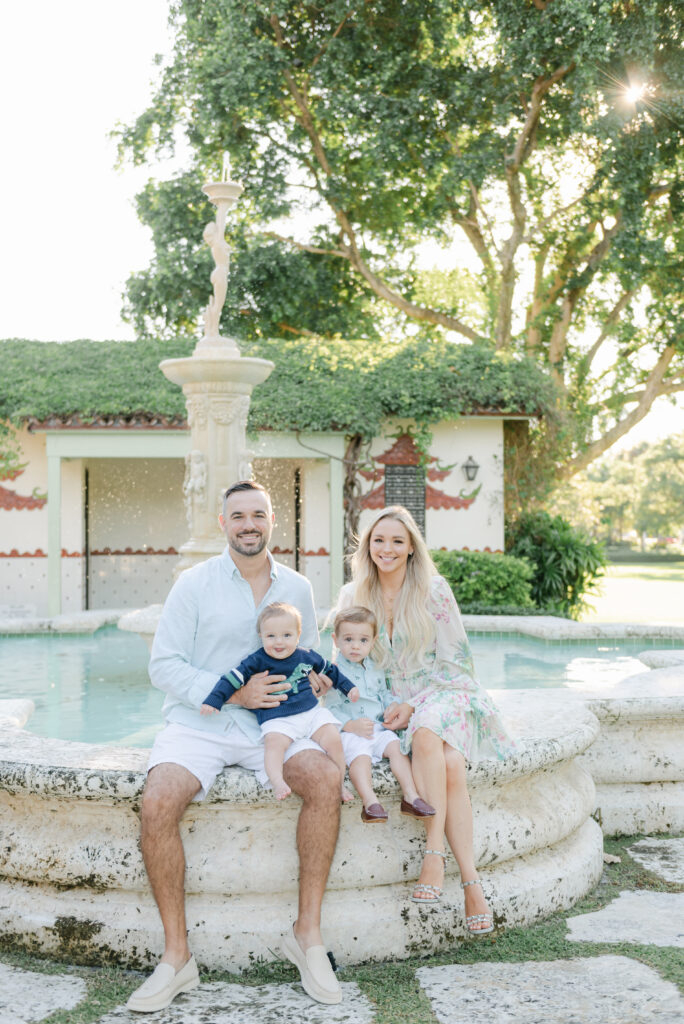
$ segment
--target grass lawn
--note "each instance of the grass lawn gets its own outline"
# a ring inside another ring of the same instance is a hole
[[[684,561],[657,564],[641,563],[610,564],[605,577],[600,581],[600,592],[588,598],[588,603],[594,607],[580,618],[583,622],[635,622],[655,624],[684,625],[684,565]]]

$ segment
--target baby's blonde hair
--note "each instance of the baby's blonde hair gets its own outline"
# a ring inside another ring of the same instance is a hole
[[[344,623],[361,624],[368,624],[372,629],[374,638],[378,633],[378,625],[376,616],[370,609],[360,606],[350,606],[336,614],[333,626],[333,635],[338,635],[340,630]]]
[[[273,602],[266,606],[259,615],[256,623],[257,633],[261,636],[264,623],[269,619],[281,615],[288,615],[295,621],[298,631],[301,635],[302,625],[302,618],[299,610],[295,607],[289,604],[281,602]]]

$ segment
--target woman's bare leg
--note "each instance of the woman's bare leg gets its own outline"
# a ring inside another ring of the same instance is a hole
[[[441,738],[427,728],[419,728],[412,738],[412,761],[413,775],[419,794],[436,810],[434,815],[424,819],[426,831],[426,849],[444,851],[444,837],[447,809],[447,773],[444,749],[445,745]],[[444,874],[444,861],[441,857],[430,855],[425,857],[417,884],[442,887]]]
[[[281,800],[291,795],[292,790],[285,781],[283,775],[283,765],[285,753],[292,742],[291,738],[281,733],[269,732],[264,737],[264,767],[273,788],[276,799]]]
[[[460,870],[462,881],[477,879],[478,875],[475,864],[473,845],[473,824],[472,807],[467,789],[465,760],[462,754],[445,743],[445,756],[447,771],[447,801],[446,836]],[[463,890],[467,916],[489,913],[489,909],[480,886],[468,886]],[[486,921],[474,924],[474,929],[487,927]]]

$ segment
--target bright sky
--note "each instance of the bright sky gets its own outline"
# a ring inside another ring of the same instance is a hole
[[[0,338],[17,337],[50,340],[133,338],[132,330],[120,320],[121,297],[128,274],[146,266],[153,251],[148,231],[138,222],[132,201],[149,177],[162,178],[174,172],[170,167],[115,170],[115,143],[107,137],[118,121],[127,123],[146,108],[155,74],[154,54],[170,51],[166,0],[119,0],[114,4],[94,3],[90,0],[34,0],[30,3],[5,3],[0,10],[0,94],[2,98],[3,157],[0,166],[0,282]],[[674,409],[663,399],[646,420],[630,434],[627,444],[684,430],[684,405]]]
[[[120,321],[121,294],[129,272],[146,266],[152,250],[149,234],[138,222],[131,200],[153,173],[147,168],[115,171],[116,146],[107,136],[119,121],[127,122],[144,110],[151,95],[155,52],[168,52],[167,0],[118,0],[113,5],[81,0],[34,0],[30,3],[4,3],[0,15],[0,94],[2,98],[3,155],[0,170],[0,277],[3,297],[0,306],[0,337],[19,337],[49,340],[132,338],[132,330]]]

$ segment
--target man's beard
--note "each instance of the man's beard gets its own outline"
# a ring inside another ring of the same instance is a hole
[[[229,547],[237,553],[243,556],[254,556],[260,554],[268,544],[269,538],[267,535],[261,535],[259,543],[256,546],[247,548],[241,545],[239,538],[234,538],[229,541]]]

